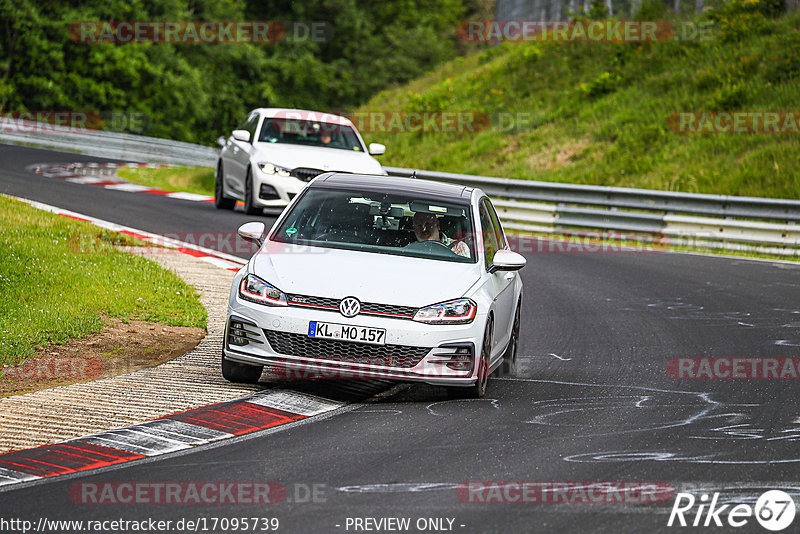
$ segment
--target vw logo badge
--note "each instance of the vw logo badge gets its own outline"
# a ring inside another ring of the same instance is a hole
[[[346,297],[340,302],[339,307],[340,313],[344,316],[349,318],[357,315],[360,311],[361,306],[359,300],[353,297]]]

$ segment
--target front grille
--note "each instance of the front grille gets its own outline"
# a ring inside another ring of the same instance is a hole
[[[375,303],[363,303],[362,301],[360,314],[386,316],[391,318],[408,319],[412,319],[417,312],[417,308],[412,307],[391,305]],[[338,311],[339,307],[340,299],[313,296],[297,295],[288,295],[288,305],[293,306]]]
[[[318,175],[324,173],[325,171],[317,169],[307,168],[296,168],[291,171],[291,175],[303,181],[309,182]]]
[[[362,303],[362,313],[373,314],[403,316],[400,318],[413,318],[417,311],[417,308],[372,303]]]
[[[411,368],[418,364],[431,349],[429,348],[398,345],[375,345],[335,340],[311,338],[306,335],[270,330],[264,330],[269,343],[274,351],[281,354],[341,362],[402,368]]]

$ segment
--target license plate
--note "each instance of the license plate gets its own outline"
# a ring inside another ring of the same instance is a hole
[[[347,341],[381,345],[385,344],[386,333],[385,329],[365,327],[313,321],[309,322],[308,337],[340,340]]]

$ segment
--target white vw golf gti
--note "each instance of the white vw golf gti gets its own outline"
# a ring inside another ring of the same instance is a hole
[[[237,274],[231,288],[222,359],[222,374],[233,382],[257,382],[265,365],[287,377],[384,378],[448,386],[478,398],[484,395],[489,374],[497,368],[513,369],[520,329],[522,281],[517,271],[526,265],[525,257],[511,251],[490,199],[479,189],[407,178],[329,173],[316,177],[284,211],[268,233],[263,223],[250,221],[239,228],[239,236],[260,243],[260,249]]]
[[[367,147],[353,123],[344,117],[327,113],[302,110],[275,108],[260,108],[252,111],[230,136],[219,140],[222,147],[216,169],[215,204],[218,209],[233,209],[238,199],[244,202],[244,209],[247,214],[258,214],[266,207],[283,207],[317,175],[332,171],[366,174],[386,174],[374,156],[385,153],[385,145],[372,143]]]

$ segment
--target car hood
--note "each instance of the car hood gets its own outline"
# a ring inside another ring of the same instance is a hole
[[[384,174],[382,167],[376,159],[364,152],[330,148],[316,147],[259,142],[255,144],[256,153],[255,157],[261,160],[290,169],[301,167],[320,169],[326,171],[338,171],[362,174]]]
[[[286,293],[341,299],[348,296],[353,296],[364,302],[416,307],[420,307],[464,296],[467,291],[479,278],[476,264],[461,263],[346,250],[315,247],[302,247],[268,241],[252,260],[249,270]],[[281,249],[276,252],[265,252],[277,246]]]

